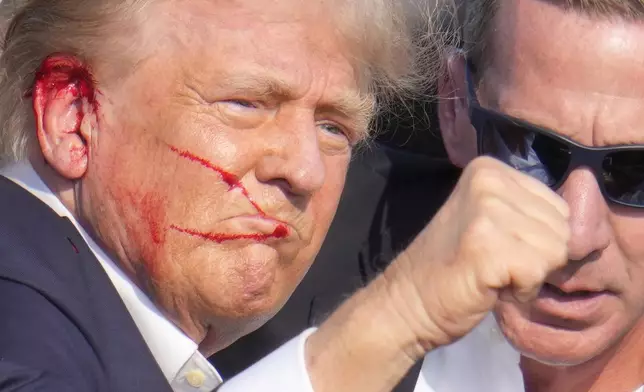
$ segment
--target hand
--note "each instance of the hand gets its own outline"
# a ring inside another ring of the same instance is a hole
[[[390,267],[385,276],[394,304],[406,325],[412,329],[425,351],[450,343],[468,333],[493,308],[500,296],[511,296],[523,303],[536,297],[547,275],[567,263],[567,244],[570,234],[568,222],[569,207],[556,193],[540,182],[490,158],[483,157],[475,160],[466,168],[453,194],[432,221],[410,246]]]
[[[452,342],[468,333],[493,308],[500,296],[512,296],[519,301],[528,301],[537,295],[546,275],[567,263],[567,243],[569,238],[568,205],[545,185],[491,158],[482,157],[475,160],[466,168],[453,194],[431,222],[405,251],[376,279],[345,302],[307,341],[306,353],[309,375],[316,392],[390,391],[414,363],[432,349]]]

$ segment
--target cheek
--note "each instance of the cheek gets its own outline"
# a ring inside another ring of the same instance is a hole
[[[148,275],[154,278],[159,277],[162,257],[161,253],[165,245],[168,225],[166,213],[167,205],[167,197],[155,189],[147,191],[135,188],[120,188],[115,194],[115,201],[121,208],[123,214],[129,214],[133,219],[128,219],[125,229],[134,249],[138,250],[140,261],[146,268]]]
[[[638,228],[631,228],[633,227],[620,230],[616,230],[615,242],[626,259],[635,264],[644,264],[644,241],[641,240],[644,238],[644,231]]]
[[[322,245],[335,214],[345,182],[348,165],[350,157],[334,157],[327,159],[326,166],[327,170],[325,182],[321,189],[312,196],[309,205],[309,213],[311,214],[313,227],[311,239],[297,254],[295,262],[290,263],[286,273],[289,290],[294,287],[299,283],[314,261]]]
[[[325,182],[321,189],[312,196],[310,203],[312,211],[312,221],[314,226],[312,239],[310,244],[306,249],[311,255],[312,260],[316,256],[328,232],[330,226],[336,213],[342,192],[344,188],[349,160],[349,157],[338,159],[335,156],[334,159],[330,159],[326,166],[327,169]]]
[[[320,222],[325,224],[325,234],[336,212],[345,184],[350,159],[350,155],[343,157],[333,157],[333,159],[329,159],[326,165],[326,179],[324,184],[320,191],[313,197],[313,203],[318,209],[316,218],[320,220]]]
[[[122,248],[135,270],[143,266],[151,277],[158,276],[169,224],[167,214],[173,190],[163,172],[173,172],[158,159],[162,156],[154,149],[149,147],[154,141],[133,137],[111,135],[100,139],[92,155],[89,174],[94,182],[92,201],[95,205],[94,214],[101,214],[96,221],[103,225],[101,232],[114,239],[116,248]]]
[[[614,240],[616,245],[619,250],[619,254],[616,258],[621,259],[625,265],[613,266],[617,271],[624,270],[630,281],[631,286],[636,286],[639,292],[644,292],[644,285],[640,282],[644,282],[644,241],[641,240],[644,238],[644,213],[630,216],[613,216],[611,219],[611,224],[614,230]]]

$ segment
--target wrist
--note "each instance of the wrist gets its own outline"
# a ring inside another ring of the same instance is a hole
[[[391,390],[407,372],[411,366],[425,354],[425,348],[421,346],[415,333],[406,323],[396,308],[396,303],[392,299],[391,287],[386,274],[382,274],[367,287],[361,290],[343,304],[307,341],[306,353],[308,370],[316,392],[335,391],[370,391]]]

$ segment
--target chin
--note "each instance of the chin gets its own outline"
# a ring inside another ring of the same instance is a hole
[[[219,281],[218,287],[210,286],[210,290],[204,290],[203,295],[208,296],[207,301],[212,313],[219,317],[242,320],[245,319],[260,319],[272,317],[282,305],[283,301],[279,288],[276,282],[268,282],[264,285],[259,285],[255,280],[251,286],[245,284],[236,279],[232,281]]]
[[[583,364],[598,357],[607,350],[615,345],[625,334],[610,321],[581,328],[572,329],[535,320],[530,317],[531,312],[522,306],[512,303],[501,303],[495,310],[495,316],[502,331],[509,343],[525,357],[552,366],[575,366]]]

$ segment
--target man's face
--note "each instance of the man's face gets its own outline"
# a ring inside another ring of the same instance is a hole
[[[149,26],[143,27],[147,42],[152,48],[123,81],[99,86],[102,94],[96,140],[91,142],[88,171],[83,182],[84,213],[103,239],[174,320],[198,319],[199,328],[211,328],[222,345],[266,321],[284,303],[314,259],[334,215],[343,185],[353,143],[366,131],[354,69],[332,27],[312,12],[297,11],[302,8],[300,2],[285,0],[265,7],[261,1],[227,3],[207,1],[175,2],[166,8],[151,10]],[[190,335],[207,333],[200,330]]]
[[[538,0],[503,0],[496,21],[491,65],[484,72],[478,95],[481,105],[550,129],[586,146],[594,147],[644,143],[644,24],[596,18],[592,19]],[[496,310],[496,315],[505,334],[513,345],[528,356],[547,363],[579,364],[597,356],[609,348],[632,328],[644,312],[644,211],[608,204],[600,192],[597,180],[589,169],[582,167],[574,171],[557,191],[570,205],[572,237],[569,246],[569,265],[548,277],[539,297],[531,303],[523,304],[502,300]]]

